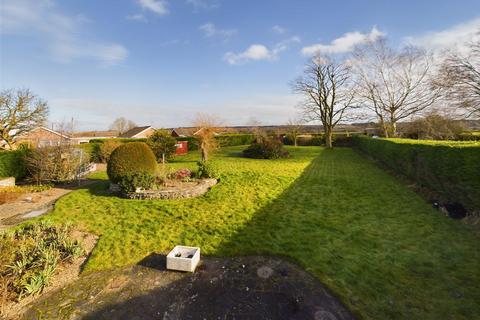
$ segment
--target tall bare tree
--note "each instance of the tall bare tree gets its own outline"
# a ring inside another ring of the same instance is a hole
[[[198,130],[193,134],[197,139],[199,143],[199,147],[201,152],[201,161],[207,161],[212,152],[218,148],[218,144],[215,138],[218,130],[221,125],[221,122],[219,118],[213,115],[204,113],[198,113],[193,121],[193,126]]]
[[[15,90],[11,89],[3,91],[0,95],[0,141],[4,142],[10,149],[14,148],[14,144],[16,137],[20,136],[37,127],[45,124],[48,114],[48,107],[47,102],[44,101],[27,89]]]
[[[302,133],[304,123],[303,119],[297,118],[292,118],[287,121],[286,128],[287,136],[293,141],[295,148],[297,145],[298,136]]]
[[[480,40],[467,44],[467,53],[463,53],[456,51],[451,51],[447,52],[446,56],[440,68],[439,77],[433,82],[438,86],[442,88],[446,91],[445,97],[449,102],[453,102],[453,105],[461,110],[466,117],[480,117]]]
[[[119,134],[122,134],[133,128],[137,126],[136,123],[123,117],[120,117],[115,119],[112,123],[109,128],[110,130],[114,130],[119,132]]]
[[[353,84],[351,76],[351,66],[345,61],[338,62],[331,57],[323,55],[317,55],[308,62],[303,73],[293,84],[293,91],[305,97],[300,106],[303,114],[306,121],[319,121],[322,123],[326,141],[326,146],[332,149],[332,140],[334,127],[345,117],[347,110],[353,107],[352,104],[354,96]]]
[[[383,38],[376,41],[370,42],[356,48],[351,61],[355,71],[357,86],[357,96],[376,116],[386,136],[397,136],[397,122],[415,116],[434,104],[440,96],[441,91],[437,88],[431,86],[433,57],[421,49],[409,46],[397,51],[387,45],[386,40]]]

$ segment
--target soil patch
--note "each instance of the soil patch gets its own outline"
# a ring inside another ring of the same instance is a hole
[[[78,279],[82,268],[85,262],[98,241],[98,237],[95,235],[76,231],[72,234],[72,238],[81,241],[84,250],[84,254],[76,259],[71,263],[57,269],[51,283],[40,295],[27,297],[19,302],[10,302],[5,305],[0,305],[0,319],[3,319],[2,316],[6,319],[19,319],[25,311],[29,309],[29,305],[33,304],[38,300],[52,292],[61,288]]]
[[[109,271],[97,272],[82,276],[79,280],[38,300],[24,315],[24,319],[104,319],[332,319],[354,319],[353,315],[314,277],[303,270],[296,265],[277,258],[263,257],[247,257],[226,259],[216,258],[204,258],[195,273],[165,271],[165,256],[153,254],[137,265]]]
[[[80,186],[75,185],[60,187],[55,187],[41,192],[25,193],[8,193],[0,194],[4,197],[5,203],[0,204],[0,230],[16,225],[25,220],[45,213],[52,209],[55,202],[61,197],[74,190],[96,182],[95,180],[83,180]]]

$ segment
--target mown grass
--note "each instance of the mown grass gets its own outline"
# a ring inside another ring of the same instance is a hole
[[[203,197],[185,200],[155,201],[126,200],[111,196],[106,190],[108,183],[104,182],[71,193],[57,202],[54,212],[42,218],[60,222],[72,222],[101,237],[86,266],[87,272],[135,263],[152,252],[167,252],[177,243],[202,247],[202,254],[222,256],[267,254],[284,256],[292,259],[314,274],[328,286],[360,317],[378,319],[472,319],[480,316],[480,258],[479,237],[466,225],[443,216],[412,191],[351,149],[341,148],[332,151],[316,147],[290,148],[292,158],[279,160],[258,160],[241,158],[238,154],[242,147],[225,148],[216,157],[217,164],[223,173],[219,184]],[[189,154],[170,165],[175,168],[195,166],[196,154]],[[99,173],[94,178],[103,178]]]

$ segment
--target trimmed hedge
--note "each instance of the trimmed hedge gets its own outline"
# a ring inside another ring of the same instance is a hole
[[[419,185],[435,192],[444,202],[457,202],[462,204],[471,212],[480,214],[480,142],[432,141],[404,139],[375,139],[363,136],[355,136],[353,140],[355,147],[386,165],[392,169],[416,181]]]
[[[325,146],[325,139],[324,134],[314,134],[310,136],[302,136],[298,137],[297,142],[298,146]],[[351,147],[353,143],[352,142],[352,135],[348,135],[348,136],[344,133],[333,133],[333,147]],[[283,139],[283,143],[286,145],[294,145],[294,141],[290,137],[286,136]],[[359,133],[355,133],[356,136]]]
[[[154,175],[156,170],[157,164],[155,156],[153,152],[147,144],[143,142],[135,142],[121,145],[114,150],[111,155],[107,167],[107,173],[110,180],[114,183],[119,183],[122,179],[136,175]]]
[[[100,152],[100,145],[107,141],[117,141],[121,143],[140,142],[145,142],[148,140],[144,138],[113,138],[109,139],[93,139],[87,144],[83,144],[79,146],[90,155],[92,162],[100,162],[101,157]],[[218,142],[221,147],[244,145],[249,145],[255,140],[255,136],[252,134],[230,134],[226,135],[220,135],[216,137]],[[188,151],[194,151],[199,149],[198,141],[195,137],[191,136],[189,137],[176,137],[175,139],[178,141],[188,141]]]
[[[27,172],[24,159],[25,151],[19,150],[13,151],[0,151],[0,177],[15,177],[18,181],[26,176]]]
[[[231,146],[248,145],[254,142],[255,140],[255,135],[253,134],[229,134],[227,135],[220,135],[216,137],[217,141],[219,142],[220,146],[224,147]]]

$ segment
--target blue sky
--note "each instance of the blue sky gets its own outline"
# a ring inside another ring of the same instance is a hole
[[[470,39],[480,28],[480,1],[322,1],[264,0],[260,1],[238,0],[62,0],[1,0],[0,58],[0,85],[2,89],[27,87],[49,102],[52,122],[75,118],[79,130],[107,128],[114,118],[124,116],[139,124],[166,127],[189,125],[196,112],[216,113],[227,125],[244,125],[255,119],[265,124],[281,124],[295,116],[297,98],[291,92],[289,82],[301,73],[303,65],[311,54],[319,50],[331,53],[346,53],[356,44],[385,34],[394,46],[410,43],[438,51]]]

